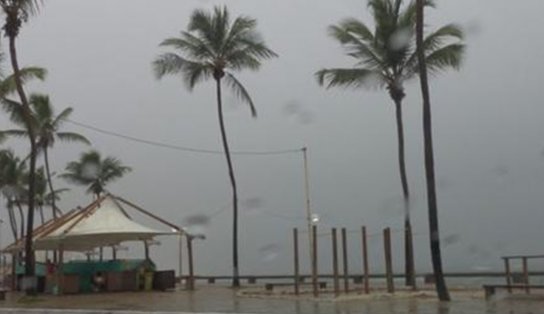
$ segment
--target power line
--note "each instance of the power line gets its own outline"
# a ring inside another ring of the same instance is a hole
[[[87,124],[68,119],[65,119],[65,121],[77,126],[91,130],[99,133],[124,139],[130,141],[136,142],[153,146],[187,152],[206,154],[224,154],[224,152],[219,150],[214,150],[195,148],[183,146],[175,145],[167,143],[143,139],[132,136],[126,135],[116,132],[103,129]],[[236,155],[280,155],[284,154],[297,153],[302,151],[302,149],[284,149],[286,150],[263,151],[231,151],[231,154]]]

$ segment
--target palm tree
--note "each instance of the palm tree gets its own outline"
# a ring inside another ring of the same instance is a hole
[[[353,18],[346,19],[335,25],[329,27],[329,32],[332,37],[340,42],[350,57],[354,58],[356,62],[353,68],[333,68],[320,70],[316,74],[319,83],[328,87],[365,87],[369,88],[376,87],[383,88],[387,90],[395,106],[398,146],[398,163],[405,209],[404,223],[405,227],[405,263],[406,285],[415,285],[415,271],[411,221],[410,217],[409,202],[410,195],[405,163],[405,154],[404,131],[402,112],[402,102],[406,94],[404,87],[405,82],[415,77],[419,72],[415,46],[415,37],[416,7],[414,1],[409,2],[406,6],[402,6],[402,0],[369,0],[368,5],[373,17],[375,26],[374,31],[362,22]],[[448,24],[427,35],[424,41],[424,55],[430,70],[435,73],[451,68],[458,69],[461,62],[465,46],[459,42],[463,37],[463,32],[459,27],[453,24]],[[424,5],[433,5],[432,1],[426,0]]]
[[[159,79],[166,75],[181,75],[190,91],[196,84],[212,78],[216,84],[217,109],[223,147],[228,167],[228,171],[233,195],[233,287],[239,287],[238,248],[238,201],[236,183],[223,117],[222,98],[222,81],[242,100],[249,105],[253,118],[257,114],[253,101],[245,88],[231,71],[240,71],[244,69],[257,70],[261,67],[261,60],[273,58],[278,55],[268,48],[256,30],[257,20],[244,16],[239,16],[231,23],[230,17],[226,7],[215,7],[213,14],[200,10],[195,10],[191,16],[187,31],[182,31],[181,36],[164,40],[160,45],[178,50],[179,54],[175,53],[163,53],[153,62],[155,74]]]
[[[432,126],[430,96],[427,71],[433,69],[433,65],[428,63],[425,53],[425,42],[423,38],[424,26],[424,0],[416,0],[417,10],[416,36],[417,54],[421,87],[423,102],[423,121],[424,143],[425,168],[430,232],[430,243],[433,269],[436,285],[436,289],[438,296],[441,301],[450,301],[450,296],[443,275],[441,256],[438,217],[437,201],[434,168],[434,158],[432,136]]]
[[[27,235],[25,243],[25,276],[34,276],[35,271],[34,262],[34,256],[32,248],[33,235],[32,237],[34,214],[34,205],[35,189],[34,191],[37,145],[35,138],[36,135],[31,122],[31,112],[28,100],[25,93],[17,57],[16,44],[16,39],[24,22],[28,21],[29,17],[37,12],[40,6],[40,0],[0,0],[0,7],[4,14],[4,21],[3,30],[6,37],[8,37],[10,58],[15,81],[16,89],[21,102],[26,126],[29,134],[30,148],[30,163],[28,189],[28,200],[29,198],[27,221]],[[33,293],[36,287],[29,287],[28,292]]]
[[[32,94],[30,97],[30,102],[32,113],[32,119],[36,133],[36,140],[39,152],[43,152],[46,174],[52,203],[53,217],[57,219],[57,213],[61,211],[56,207],[55,201],[56,199],[54,195],[55,191],[53,187],[48,154],[49,149],[53,147],[57,139],[61,141],[72,142],[78,142],[90,144],[90,141],[82,135],[72,132],[60,132],[59,129],[65,121],[70,116],[73,111],[71,107],[64,109],[59,115],[55,115],[54,107],[51,104],[49,96],[41,94]],[[0,135],[3,134],[6,136],[28,136],[28,131],[25,129],[0,131]],[[18,108],[20,106],[16,104],[4,105],[11,112],[17,113],[18,111],[12,107]],[[15,123],[22,124],[23,118],[12,119]]]
[[[106,185],[120,178],[125,174],[131,171],[131,168],[122,165],[121,161],[115,158],[111,157],[102,158],[99,152],[92,150],[81,154],[79,161],[70,162],[66,167],[66,172],[59,176],[70,182],[80,185],[87,186],[87,192],[91,193],[98,199],[104,191]]]
[[[26,191],[24,186],[27,181],[28,175],[26,165],[20,158],[14,155],[12,151],[8,150],[2,150],[0,153],[0,190],[1,194],[6,200],[11,229],[12,229],[14,240],[24,236],[24,217],[21,205],[21,200]],[[21,217],[21,226],[20,235],[18,235],[17,226],[17,222],[13,210],[14,206],[17,206]]]

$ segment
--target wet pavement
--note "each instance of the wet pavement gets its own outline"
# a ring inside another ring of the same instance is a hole
[[[36,298],[27,298],[19,294],[8,294],[7,300],[0,303],[0,313],[137,313],[239,313],[306,314],[312,313],[321,314],[337,313],[346,314],[366,313],[403,314],[413,313],[432,314],[482,313],[491,314],[529,314],[544,313],[544,297],[517,297],[513,298],[503,295],[494,300],[486,301],[481,298],[458,298],[448,303],[440,303],[434,298],[400,299],[356,300],[336,302],[330,300],[314,301],[310,299],[304,300],[289,300],[283,299],[238,297],[236,292],[228,288],[215,286],[213,287],[205,286],[193,292],[179,291],[161,293],[157,292],[148,292],[80,295],[64,296],[40,296]]]

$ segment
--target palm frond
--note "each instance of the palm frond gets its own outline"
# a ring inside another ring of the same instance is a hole
[[[250,108],[252,116],[255,117],[257,116],[257,112],[254,104],[252,99],[247,91],[243,85],[237,79],[233,74],[227,72],[224,78],[227,85],[239,99],[248,104]]]
[[[377,68],[384,68],[384,63],[382,58],[376,50],[372,42],[363,41],[359,38],[365,35],[356,33],[343,27],[334,25],[329,27],[329,35],[338,40],[344,47],[348,55],[357,59],[368,67]]]
[[[43,68],[37,67],[25,67],[20,70],[20,77],[24,85],[29,81],[37,79],[43,81],[47,74],[47,70]],[[0,81],[0,97],[4,97],[16,91],[16,86],[14,74],[11,74],[5,78]]]
[[[71,107],[67,107],[69,108],[66,108],[55,118],[51,124],[55,129],[59,127],[64,121],[68,120],[69,116],[73,113],[73,108]]]
[[[153,63],[154,72],[157,78],[161,78],[166,75],[170,75],[179,74],[184,80],[189,90],[192,90],[196,84],[203,80],[210,78],[213,72],[212,65],[188,60],[174,53],[164,53],[157,58]]]
[[[339,87],[352,88],[365,87],[369,88],[385,86],[386,80],[381,73],[374,70],[362,68],[354,68],[350,69],[342,68],[333,68],[331,69],[322,69],[315,74],[317,80],[320,85],[325,85],[329,88],[338,86]]]
[[[80,134],[71,132],[59,132],[55,135],[62,141],[69,142],[76,142],[83,143],[89,145],[92,143],[84,136]]]
[[[24,130],[20,130],[13,129],[9,130],[6,130],[0,131],[0,138],[17,137],[26,137],[28,136],[28,132]]]
[[[198,60],[209,60],[214,58],[215,56],[214,52],[208,46],[206,42],[188,32],[181,32],[181,38],[174,37],[165,39],[159,46],[171,47],[185,52],[191,58]]]
[[[427,67],[430,73],[435,74],[450,68],[457,70],[459,69],[462,63],[465,50],[466,46],[463,44],[459,44],[451,44],[434,51],[429,55],[426,58]]]

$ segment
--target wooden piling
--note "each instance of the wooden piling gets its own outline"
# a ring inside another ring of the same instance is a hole
[[[510,267],[509,258],[504,258],[505,272],[506,279],[506,283],[508,287],[508,292],[511,293],[512,291],[511,287],[512,283],[512,280]]]
[[[365,294],[369,294],[370,290],[369,281],[369,273],[368,256],[367,235],[366,226],[362,226],[362,248],[363,266],[364,286],[364,290]]]
[[[313,294],[314,298],[319,296],[318,277],[318,263],[317,258],[318,254],[317,253],[317,226],[313,224],[312,229],[312,247],[313,245],[312,254],[312,278]]]
[[[342,228],[342,246],[343,266],[344,287],[344,291],[346,294],[349,293],[349,277],[348,262],[347,241],[347,232],[346,228]]]
[[[391,240],[391,235],[390,228],[386,228],[383,230],[384,238],[384,246],[386,273],[387,291],[390,293],[394,293],[395,289],[394,288],[393,276],[392,263]]]
[[[191,236],[187,235],[187,242],[188,258],[189,276],[187,280],[187,289],[190,290],[194,290],[194,278],[193,257],[193,252],[192,243],[193,239]]]
[[[299,258],[298,237],[298,229],[294,227],[293,232],[294,253],[294,285],[295,295],[299,295]]]
[[[527,257],[522,257],[523,276],[523,280],[525,285],[525,290],[527,294],[530,293],[529,283],[528,266],[528,261]]]
[[[339,285],[338,260],[337,239],[337,230],[336,228],[332,228],[332,245],[333,267],[333,277],[334,293],[335,297],[339,295]]]

